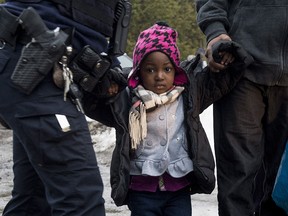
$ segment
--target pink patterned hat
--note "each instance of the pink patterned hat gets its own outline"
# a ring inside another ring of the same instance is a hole
[[[159,51],[164,53],[169,57],[175,68],[176,72],[174,80],[174,85],[182,85],[187,83],[188,79],[184,70],[179,66],[180,62],[180,53],[176,43],[178,34],[174,29],[170,28],[167,24],[163,23],[156,23],[151,27],[141,32],[139,36],[133,52],[133,67],[128,80],[128,85],[134,89],[139,83],[138,70],[141,63],[146,56],[151,53],[155,51]]]

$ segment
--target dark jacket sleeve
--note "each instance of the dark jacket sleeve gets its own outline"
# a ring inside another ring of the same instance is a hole
[[[197,101],[193,102],[201,105],[196,107],[200,108],[199,109],[199,114],[203,111],[209,106],[229,92],[237,83],[243,75],[244,71],[243,69],[250,65],[254,61],[252,56],[243,49],[238,43],[231,41],[220,41],[212,47],[213,55],[215,59],[219,58],[218,53],[224,51],[232,53],[235,57],[234,62],[226,69],[218,73],[210,71],[209,67],[204,68],[202,72],[194,73],[191,79],[191,88],[197,86]],[[191,77],[191,71],[190,74]]]
[[[84,111],[86,116],[97,121],[107,126],[112,127],[114,126],[114,120],[113,115],[111,110],[109,100],[108,102],[107,98],[100,99],[96,97],[94,95],[87,92],[84,95],[82,102]]]
[[[229,0],[196,0],[197,20],[198,25],[202,31],[206,36],[208,42],[221,34],[227,34],[229,27],[228,14]]]

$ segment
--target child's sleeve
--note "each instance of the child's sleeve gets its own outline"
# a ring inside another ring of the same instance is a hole
[[[245,68],[249,66],[254,61],[253,57],[244,50],[240,45],[235,42],[231,41],[220,41],[213,46],[213,55],[215,59],[220,59],[219,52],[229,52],[233,54],[235,58],[234,62],[229,65],[225,70],[218,72],[212,72],[209,67],[205,67],[201,72],[195,74],[195,81],[194,83],[197,87],[197,94],[198,102],[200,105],[200,113],[213,103],[218,100],[226,94],[230,92],[244,74]]]

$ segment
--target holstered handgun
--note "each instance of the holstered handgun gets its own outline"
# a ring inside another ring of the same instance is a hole
[[[31,7],[29,7],[23,11],[18,20],[27,35],[31,36],[32,39],[30,43],[23,47],[21,56],[18,61],[13,73],[11,77],[13,83],[21,90],[26,94],[30,94],[35,88],[53,68],[55,62],[59,60],[65,51],[66,49],[66,43],[69,37],[69,35],[63,31],[58,28],[54,30],[49,30],[46,26],[42,19],[36,11]]]

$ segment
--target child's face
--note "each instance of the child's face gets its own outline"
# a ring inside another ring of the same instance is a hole
[[[168,57],[168,56],[161,52],[157,51],[153,52],[146,57],[141,64],[140,69],[140,79],[144,88],[153,92],[157,94],[161,94],[168,91],[173,85],[174,81],[175,71],[175,69],[172,63]]]

